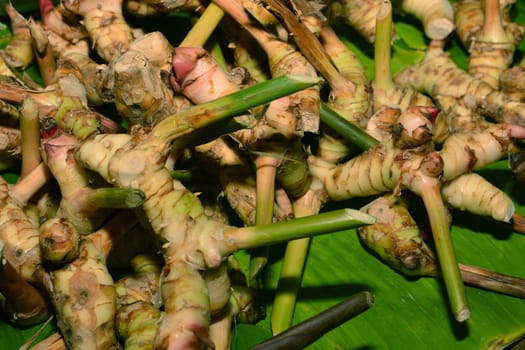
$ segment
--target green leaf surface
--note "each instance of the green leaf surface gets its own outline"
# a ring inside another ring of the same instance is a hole
[[[352,230],[313,238],[294,319],[294,325],[313,316],[361,290],[371,290],[375,296],[375,304],[371,309],[326,335],[307,349],[466,349],[501,349],[525,335],[525,300],[467,286],[467,295],[471,309],[471,319],[463,323],[456,322],[450,312],[443,281],[433,278],[407,278],[389,268],[361,245],[356,232]],[[452,211],[453,221],[451,233],[459,262],[483,267],[525,279],[523,252],[525,248],[525,236],[510,231],[506,225],[458,211]],[[417,25],[397,21],[399,38],[393,45],[392,70],[394,74],[409,65],[422,59],[426,44]],[[506,160],[502,160],[479,172],[488,180],[507,192],[515,201],[517,214],[525,214],[524,184],[518,184],[511,179]],[[365,67],[368,78],[373,79],[373,49],[371,45],[355,38],[355,31],[339,27],[339,32],[347,42],[347,46],[356,53]],[[268,282],[265,295],[269,314],[280,268],[279,254],[283,252],[282,247],[274,247],[275,260],[267,269]],[[448,46],[449,53],[459,67],[466,69],[468,55],[453,35]],[[517,2],[515,6],[515,20],[525,24],[525,2]],[[357,208],[366,203],[366,199],[343,203],[345,206]],[[523,51],[523,40],[517,48]],[[269,327],[268,320],[260,322]],[[524,53],[518,51],[517,59]]]
[[[11,32],[9,27],[7,24],[0,22],[0,48],[2,48],[6,46],[9,42],[11,39]]]
[[[467,295],[472,313],[470,321],[457,323],[449,312],[447,299],[442,280],[434,278],[406,278],[388,267],[362,246],[354,229],[330,235],[315,237],[312,241],[294,320],[294,325],[314,315],[359,291],[368,290],[375,294],[375,302],[373,307],[325,336],[308,348],[313,349],[498,349],[525,334],[525,300],[467,286]],[[524,278],[523,253],[525,246],[525,236],[510,231],[505,225],[457,211],[453,211],[454,224],[451,231],[459,262],[484,267],[500,272]],[[509,179],[506,161],[499,161],[480,173],[490,181],[511,193],[516,193],[522,185],[513,184]],[[274,249],[274,261],[267,270],[268,278],[265,295],[269,309],[275,288],[280,267],[279,254],[281,246]],[[345,206],[360,207],[366,200],[344,202]],[[519,206],[516,212],[525,213],[525,207]]]
[[[395,28],[396,37],[398,38],[398,44],[414,50],[425,50],[427,44],[426,42],[427,40],[425,36],[418,28],[411,24],[406,22],[400,21],[396,21]]]

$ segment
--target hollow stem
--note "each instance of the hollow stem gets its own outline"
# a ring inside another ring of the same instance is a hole
[[[304,321],[284,332],[271,338],[268,340],[252,348],[252,350],[269,350],[280,349],[297,350],[302,349],[311,344],[329,331],[367,310],[373,305],[374,301],[373,294],[367,291],[363,291],[355,294],[345,300],[309,319]]]
[[[272,307],[271,322],[272,334],[279,334],[290,328],[292,321],[298,293],[300,286],[311,239],[307,237],[290,241],[286,247],[285,253],[279,278],[278,289]]]
[[[110,187],[108,188],[99,188],[83,192],[79,200],[89,204],[89,206],[100,208],[137,208],[144,202],[145,198],[144,194],[140,189],[122,188]]]
[[[32,97],[28,95],[23,98],[20,113],[21,146],[22,152],[22,162],[20,175],[19,179],[23,179],[26,176],[41,163],[40,142],[40,127],[38,107],[36,103]]]
[[[319,79],[311,77],[284,75],[246,88],[212,101],[196,105],[166,118],[158,123],[149,134],[151,137],[160,141],[170,141],[191,131],[219,121],[239,114],[253,107],[267,103],[273,100],[293,93],[319,83]]]
[[[379,9],[376,18],[376,27],[374,47],[374,89],[379,89],[388,91],[392,89],[394,84],[393,83],[390,64],[391,56],[391,39],[392,17],[392,6],[390,2],[383,2]]]
[[[280,161],[278,157],[270,155],[260,155],[255,158],[256,174],[256,213],[255,224],[258,225],[272,223],[273,218],[275,195],[275,182],[277,167]],[[253,286],[257,285],[257,279],[260,273],[266,264],[268,257],[268,247],[255,248],[250,252],[249,275],[249,285]]]
[[[372,148],[378,144],[379,142],[369,135],[359,127],[352,123],[346,120],[342,117],[325,103],[321,103],[320,110],[320,117],[322,122],[334,130],[346,140],[364,150]]]
[[[448,296],[451,309],[457,321],[462,322],[470,318],[470,311],[467,300],[464,286],[450,235],[446,208],[444,204],[438,182],[436,178],[435,181],[427,181],[422,185],[420,193],[428,214],[440,267]]]
[[[277,334],[282,332],[291,327],[297,298],[301,284],[304,269],[310,245],[311,239],[310,237],[289,241],[287,244],[284,256],[276,292],[272,308],[271,321],[272,333]],[[327,194],[323,186],[318,179],[314,178],[307,193],[293,201],[293,209],[295,217],[299,218],[317,215],[327,200]]]
[[[224,13],[221,8],[211,1],[200,17],[193,25],[191,29],[180,44],[179,47],[203,47],[206,42],[209,38],[221,20],[224,15]]]
[[[223,256],[229,255],[241,249],[246,249],[276,244],[291,240],[345,230],[373,223],[376,220],[371,216],[356,210],[347,208],[332,211],[306,217],[277,222],[270,224],[260,225],[233,229],[224,233],[225,238],[220,250]]]

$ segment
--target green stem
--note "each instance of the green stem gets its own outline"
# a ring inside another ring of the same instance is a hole
[[[470,312],[466,296],[464,285],[454,250],[450,234],[448,223],[448,214],[442,198],[439,184],[439,180],[435,179],[437,181],[429,181],[422,185],[420,193],[428,213],[430,223],[439,263],[452,311],[457,321],[462,322],[466,320],[470,317]]]
[[[277,334],[286,330],[291,326],[297,298],[301,284],[304,269],[311,240],[311,238],[307,237],[288,242],[284,256],[276,292],[272,307],[271,324],[273,334]],[[327,194],[323,187],[316,178],[311,183],[309,191],[299,198],[296,198],[293,203],[293,211],[296,218],[308,217],[313,215],[317,215],[323,206],[327,199]]]
[[[257,182],[256,183],[257,196],[256,197],[256,217],[255,221],[256,225],[264,224],[268,224],[272,222],[273,217],[275,194],[275,178],[277,169],[280,159],[274,155],[259,155],[255,161]]]
[[[211,47],[209,50],[212,56],[214,57],[218,64],[223,70],[228,71],[228,63],[224,55],[220,42],[216,39],[214,38],[212,44],[211,42]]]
[[[253,107],[267,103],[273,100],[293,93],[319,83],[320,79],[303,76],[298,76],[284,75],[261,83],[251,86],[228,95],[209,102],[196,105],[166,118],[158,123],[149,134],[153,139],[157,139],[161,142],[168,142],[173,140],[196,129],[204,127],[216,122],[238,115]]]
[[[82,194],[83,198],[81,200],[89,204],[90,206],[98,208],[137,208],[145,201],[145,195],[140,189],[125,188],[109,187],[107,188],[99,188],[88,191]]]
[[[346,120],[324,103],[321,103],[320,110],[320,117],[322,122],[334,130],[345,139],[363,150],[369,149],[375,147],[379,142],[369,135],[359,127]]]
[[[297,297],[300,286],[306,260],[310,244],[311,238],[308,237],[291,241],[287,244],[278,283],[277,291],[273,303],[271,317],[271,322],[272,334],[278,334],[284,331],[290,327],[292,323]]]
[[[202,14],[197,22],[193,25],[191,29],[183,40],[179,46],[182,47],[203,47],[206,42],[213,32],[221,20],[224,15],[224,13],[221,8],[211,1],[210,3]]]
[[[393,87],[393,83],[390,64],[391,52],[392,11],[392,6],[390,2],[383,2],[376,16],[376,27],[374,47],[374,89],[379,89],[387,91],[391,90]]]
[[[275,182],[277,167],[280,161],[277,157],[273,156],[260,155],[255,159],[256,171],[256,213],[255,224],[258,225],[272,223],[273,218],[275,195]],[[250,252],[249,275],[249,286],[257,286],[257,279],[260,273],[266,264],[268,259],[268,247],[255,248]]]
[[[225,236],[221,247],[219,248],[223,256],[229,255],[241,249],[247,249],[276,244],[296,239],[330,233],[358,227],[364,225],[375,223],[375,218],[357,210],[346,208],[301,218],[250,227],[234,228],[224,233]]]
[[[172,178],[177,180],[183,183],[187,183],[191,181],[193,177],[193,170],[191,169],[179,169],[177,170],[171,170],[170,173]]]

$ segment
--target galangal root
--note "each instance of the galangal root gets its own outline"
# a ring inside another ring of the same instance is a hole
[[[0,180],[0,234],[3,310],[15,325],[34,325],[55,317],[58,334],[35,346],[75,349],[230,349],[234,322],[254,323],[265,317],[258,304],[271,245],[288,242],[271,316],[271,332],[284,334],[258,347],[286,344],[297,298],[311,237],[355,227],[362,241],[391,267],[406,275],[441,277],[452,313],[459,323],[471,317],[464,283],[523,298],[523,279],[457,262],[450,234],[453,208],[504,223],[515,232],[525,233],[525,220],[510,197],[479,174],[478,170],[510,156],[513,176],[520,179],[525,129],[525,109],[517,83],[509,78],[524,28],[511,21],[509,1],[390,1],[187,1],[174,3],[152,0],[68,0],[55,5],[50,0],[39,0],[40,13],[27,19],[11,4],[5,5],[13,37],[0,52],[0,170],[18,175],[13,184]],[[391,67],[392,43],[396,38],[395,16],[408,14],[421,24],[429,46],[422,60],[395,73]],[[374,78],[367,77],[364,65],[335,29],[337,20],[355,28],[374,49]],[[432,230],[433,249],[426,245],[405,201],[409,192],[421,198]],[[153,28],[139,26],[145,18],[159,18],[176,28],[183,15],[195,20],[181,43]],[[447,51],[447,40],[456,32],[469,57],[466,69],[459,68]],[[325,204],[359,197],[372,199],[363,208],[324,211]],[[236,254],[249,249],[250,259],[243,267]],[[37,69],[39,77],[27,75],[28,66]],[[372,294],[359,294],[371,306]],[[305,346],[321,335],[310,335]]]

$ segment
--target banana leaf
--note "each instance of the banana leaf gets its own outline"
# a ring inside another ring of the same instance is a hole
[[[359,291],[368,290],[374,293],[375,303],[371,309],[323,336],[307,349],[467,349],[504,349],[525,335],[525,300],[467,286],[467,294],[472,314],[469,321],[457,323],[450,313],[443,282],[434,278],[407,278],[391,269],[380,261],[360,243],[355,230],[317,237],[312,240],[294,319],[294,324],[313,316]],[[451,233],[459,262],[487,268],[503,273],[525,278],[524,260],[525,236],[511,231],[506,225],[458,211],[452,211],[453,221]],[[265,271],[265,281],[260,300],[266,308],[268,317],[255,325],[237,324],[233,326],[232,349],[244,350],[270,337],[269,316],[279,273],[284,246],[272,246],[269,264]],[[418,22],[396,17],[398,39],[394,44],[392,64],[394,73],[423,57],[426,41]],[[505,159],[479,171],[487,179],[507,192],[515,200],[517,213],[525,215],[524,185],[513,181]],[[4,320],[0,320],[0,349],[19,349],[42,325],[24,328],[14,327]],[[368,75],[372,79],[373,65],[373,47],[344,25],[340,25],[336,28],[347,44],[358,56],[366,67]],[[465,67],[467,54],[454,38],[448,50],[459,65]],[[525,2],[518,1],[514,5],[516,22],[525,23]],[[338,205],[357,208],[367,203],[367,198],[330,205],[334,207]],[[31,11],[35,10],[37,1],[17,1],[12,3],[22,12],[21,4]],[[51,322],[37,338],[42,339],[57,330]],[[521,43],[519,57],[524,52],[525,45]],[[239,259],[246,259],[247,255],[239,254]]]
[[[375,302],[371,309],[326,335],[313,344],[308,349],[479,349],[511,349],[514,344],[525,336],[525,300],[467,286],[467,294],[472,314],[470,320],[459,324],[449,312],[443,281],[437,279],[405,277],[391,269],[380,261],[360,243],[356,232],[341,232],[335,234],[314,238],[310,248],[294,319],[295,324],[311,317],[358,291],[367,290],[374,292]],[[460,211],[452,211],[453,223],[451,230],[453,242],[459,262],[487,268],[503,273],[525,278],[522,253],[525,246],[525,236],[511,231],[507,226]],[[396,29],[397,39],[393,45],[392,70],[394,74],[409,65],[423,58],[427,40],[417,22],[404,18],[396,18]],[[523,215],[525,211],[524,186],[512,180],[506,159],[478,171],[481,175],[511,196],[516,204],[516,212]],[[373,48],[350,29],[338,26],[338,32],[365,66],[368,77],[373,78]],[[269,334],[269,324],[266,320],[257,325],[238,325],[234,340],[235,349],[248,349]],[[281,265],[280,257],[284,250],[274,248],[274,259],[268,268],[265,294],[269,313]],[[468,55],[457,39],[453,37],[448,50],[458,66],[466,69]],[[525,23],[525,2],[517,1],[514,7],[516,23]],[[364,199],[345,202],[343,205],[358,208],[368,201]],[[517,57],[522,57],[525,46],[523,40],[518,47]]]

